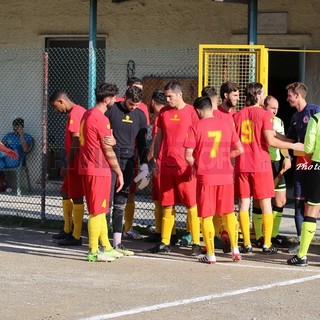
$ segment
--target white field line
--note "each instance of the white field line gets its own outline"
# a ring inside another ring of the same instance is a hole
[[[256,286],[246,288],[223,293],[209,295],[180,300],[178,300],[171,302],[136,308],[113,313],[108,313],[81,319],[82,320],[99,320],[112,319],[135,314],[139,314],[153,311],[185,305],[192,304],[199,302],[202,302],[210,300],[217,299],[239,295],[241,295],[252,292],[271,289],[271,288],[291,285],[306,282],[320,279],[320,274],[313,276],[285,281],[277,282],[270,284],[266,285]]]

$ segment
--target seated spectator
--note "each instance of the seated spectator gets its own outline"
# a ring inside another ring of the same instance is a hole
[[[28,152],[31,146],[32,142],[32,138],[30,134],[24,132],[23,127],[24,129],[24,120],[21,118],[16,118],[12,124],[13,128],[13,132],[11,132],[5,135],[2,140],[3,145],[10,149],[14,150],[18,155],[19,157],[15,159],[10,158],[9,156],[2,152],[0,152],[0,168],[10,168],[19,166],[21,156],[24,152]]]

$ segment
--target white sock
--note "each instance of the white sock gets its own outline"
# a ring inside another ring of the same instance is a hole
[[[122,237],[122,233],[115,232],[114,234],[113,232],[113,247],[115,247],[119,244],[121,243]]]

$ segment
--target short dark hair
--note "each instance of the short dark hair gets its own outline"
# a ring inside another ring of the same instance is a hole
[[[211,109],[212,108],[212,104],[211,99],[207,96],[201,96],[203,97],[199,97],[195,100],[193,105],[196,110],[198,109],[199,110]]]
[[[203,88],[201,92],[201,96],[206,97],[212,98],[211,97],[217,96],[217,89],[216,91],[215,87],[211,86],[207,86]]]
[[[137,83],[141,85],[143,84],[142,81],[142,79],[134,76],[130,77],[129,77],[127,81],[127,86],[130,87],[134,84]]]
[[[166,103],[167,105],[167,99],[165,95],[164,91],[160,90],[156,89],[158,90],[154,90],[151,97],[151,100],[153,100],[157,103],[165,105]]]
[[[68,97],[67,92],[66,94],[65,90],[60,89],[58,90],[53,93],[52,94],[49,99],[49,104],[51,104],[58,100],[59,98],[64,97]]]
[[[308,89],[306,85],[304,83],[300,82],[296,82],[289,84],[286,88],[287,92],[290,88],[294,94],[299,94],[305,99],[307,95]]]
[[[236,83],[231,81],[227,81],[223,83],[222,84],[220,88],[220,97],[222,100],[225,99],[224,95],[225,93],[230,94],[231,92],[235,92],[240,90],[240,86]]]
[[[104,99],[108,97],[112,97],[116,96],[119,92],[119,90],[116,84],[110,83],[103,83],[96,87],[95,92],[96,100],[99,104],[99,102],[103,102]]]
[[[165,85],[164,90],[170,90],[174,91],[177,90],[182,92],[183,91],[183,87],[181,83],[180,81],[176,80],[177,79],[173,80],[169,82]]]
[[[12,125],[15,126],[20,126],[24,127],[24,119],[20,118],[17,118],[13,120]]]
[[[245,99],[245,103],[247,106],[251,106],[255,105],[258,101],[257,95],[260,94],[261,94],[263,86],[261,83],[257,82],[253,82],[248,84],[244,91]]]
[[[137,87],[133,86],[134,87],[130,87],[126,90],[125,95],[126,99],[130,99],[135,103],[137,103],[141,101],[143,97],[143,90]]]

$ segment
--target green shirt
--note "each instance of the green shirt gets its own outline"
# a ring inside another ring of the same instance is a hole
[[[304,149],[305,153],[310,154],[312,154],[312,160],[316,162],[320,162],[320,113],[317,113],[311,117],[308,123],[304,143]]]
[[[284,135],[284,126],[283,122],[280,118],[276,117],[274,117],[274,127],[273,125],[274,131]],[[268,148],[270,156],[270,157],[272,161],[278,161],[281,159],[280,150],[276,148],[272,147],[270,147]]]

